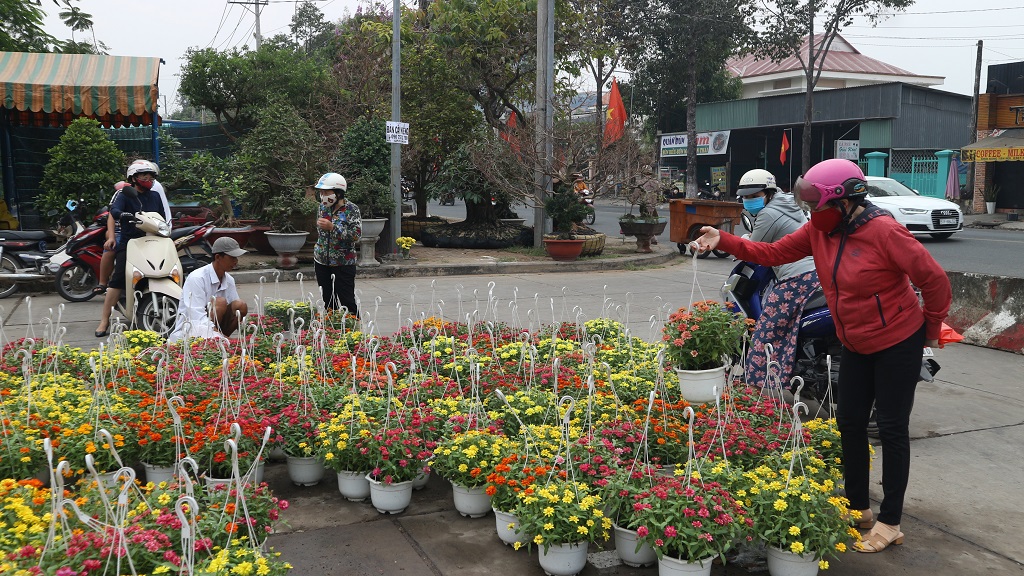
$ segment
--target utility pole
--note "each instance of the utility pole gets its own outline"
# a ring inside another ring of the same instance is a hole
[[[983,44],[983,40],[978,40],[977,45],[976,65],[972,105],[972,110],[969,139],[970,144],[977,142],[977,131],[979,107],[980,89],[980,79],[982,66]],[[974,180],[976,163],[971,161],[968,168],[967,179],[967,184],[972,192],[971,196],[972,209],[974,204],[974,194],[976,189]]]
[[[387,237],[387,244],[391,252],[395,247],[395,241],[401,234],[402,193],[401,188],[401,144],[397,143],[391,143],[390,168],[391,189],[394,203],[390,219],[390,232]],[[401,60],[400,21],[400,0],[393,0],[393,13],[392,24],[393,30],[392,53],[392,106],[391,121],[396,122],[401,122],[401,83],[400,64]]]
[[[259,50],[262,42],[261,25],[260,17],[261,9],[268,4],[268,0],[241,0],[233,1],[229,0],[228,4],[238,4],[253,12],[255,16],[255,27],[254,29],[255,45],[256,50]],[[248,8],[251,3],[252,8]]]
[[[537,27],[537,64],[534,120],[535,144],[539,159],[535,168],[534,179],[537,196],[534,212],[534,247],[543,247],[543,238],[546,224],[544,205],[552,190],[552,181],[550,176],[553,147],[552,137],[553,113],[552,109],[554,73],[553,61],[554,57],[554,0],[538,0]]]

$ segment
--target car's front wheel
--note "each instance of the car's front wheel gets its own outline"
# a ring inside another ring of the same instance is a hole
[[[943,233],[931,233],[930,236],[938,240],[945,240],[951,237],[954,234],[951,232],[947,232]]]

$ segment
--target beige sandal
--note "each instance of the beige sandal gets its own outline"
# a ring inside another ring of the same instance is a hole
[[[872,510],[870,509],[861,510],[861,517],[858,519],[853,519],[852,515],[849,515],[848,518],[850,525],[861,530],[869,530],[875,525],[875,517]]]
[[[904,535],[899,529],[899,526],[891,526],[877,521],[872,529],[862,541],[855,544],[854,549],[859,552],[866,553],[874,553],[882,551],[891,545],[903,545]]]

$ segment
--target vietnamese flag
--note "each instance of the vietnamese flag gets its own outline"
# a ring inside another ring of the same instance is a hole
[[[787,152],[790,148],[790,144],[787,135],[786,131],[784,129],[781,145],[781,149],[779,158],[781,164],[785,165],[787,160]]]
[[[508,119],[505,129],[499,132],[499,136],[504,140],[509,143],[510,147],[514,153],[518,154],[520,151],[520,145],[519,140],[516,134],[517,122],[517,116],[515,111],[512,111]]]
[[[606,120],[604,132],[604,144],[608,145],[614,142],[623,136],[626,118],[626,110],[617,83],[617,79],[613,78],[612,86],[610,92],[608,105],[606,111]]]

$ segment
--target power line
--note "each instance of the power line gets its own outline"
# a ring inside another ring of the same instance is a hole
[[[226,20],[227,15],[230,9],[230,3],[226,2],[222,11],[222,15],[216,31],[212,40],[207,44],[207,48],[211,47],[216,40]]]
[[[843,34],[844,38],[876,38],[910,40],[936,40],[940,41],[955,40],[976,40],[981,39],[985,40],[992,39],[1024,39],[1024,34],[1002,35],[985,35],[973,36],[953,37],[949,36],[937,38],[933,37],[921,37],[901,36],[879,35]]]
[[[1000,11],[1024,9],[1024,6],[1017,6],[1015,7],[983,8],[957,10],[935,11],[907,12],[900,12],[878,13],[879,16],[921,15],[970,13]]]
[[[952,26],[930,25],[927,28],[954,29],[977,29],[1000,28],[1022,28],[1024,25],[1018,24],[1010,25],[964,25]],[[845,28],[860,28],[880,30],[893,29],[915,29],[920,30],[923,26],[896,26],[880,25],[876,26],[864,25],[850,25]]]

